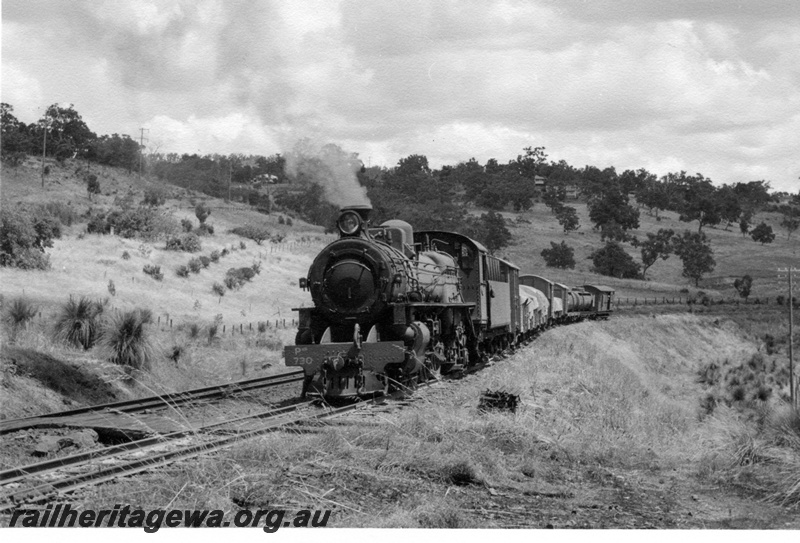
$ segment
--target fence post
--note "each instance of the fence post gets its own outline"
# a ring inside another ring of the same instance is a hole
[[[240,322],[240,334],[243,332],[242,325]]]
[[[225,333],[226,329],[226,325],[223,325],[223,334]]]

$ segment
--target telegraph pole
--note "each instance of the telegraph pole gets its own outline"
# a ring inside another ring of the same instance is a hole
[[[140,172],[139,170],[140,178],[140,182],[142,178],[143,164],[143,152],[145,139],[144,138],[144,134],[146,130],[149,134],[149,129],[144,128],[140,128]]]
[[[789,315],[789,347],[788,351],[789,357],[790,403],[794,409],[797,405],[797,386],[795,380],[793,369],[793,289],[794,291],[793,278],[793,274],[800,272],[800,269],[792,267],[788,268],[776,270],[780,273],[786,273],[788,279],[789,297],[788,295]]]
[[[43,127],[44,134],[43,147],[42,163],[41,170],[41,180],[42,188],[44,188],[45,171],[46,151],[46,137],[48,128],[47,117],[47,112],[45,115],[45,119]]]

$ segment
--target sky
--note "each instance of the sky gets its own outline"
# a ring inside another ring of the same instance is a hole
[[[775,190],[800,191],[800,3],[796,0],[673,0],[669,2],[636,0],[417,1],[383,0],[264,1],[260,0],[2,0],[2,101],[11,104],[18,119],[34,123],[51,103],[72,104],[96,134],[127,134],[139,140],[140,128],[146,128],[148,150],[162,152],[271,154],[288,151],[298,139],[307,137],[357,153],[366,164],[391,167],[410,154],[426,155],[433,168],[468,160],[509,162],[530,147],[544,146],[551,160],[623,170],[644,168],[659,176],[682,170],[711,178],[717,184],[767,179]]]

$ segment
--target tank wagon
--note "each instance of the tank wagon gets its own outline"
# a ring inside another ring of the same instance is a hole
[[[537,275],[520,275],[520,269],[512,263],[492,255],[482,244],[462,234],[442,231],[416,231],[405,221],[389,220],[377,226],[370,225],[370,206],[352,206],[342,209],[336,223],[340,237],[321,250],[300,282],[300,288],[310,291],[313,306],[294,309],[300,313],[295,345],[284,347],[285,365],[302,367],[305,375],[302,393],[337,398],[383,394],[406,387],[413,387],[421,375],[459,371],[531,338],[551,325],[593,318],[606,318],[611,314],[614,291],[608,287],[587,285],[572,288]]]

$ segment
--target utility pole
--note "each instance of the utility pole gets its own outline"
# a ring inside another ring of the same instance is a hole
[[[143,164],[143,151],[145,141],[144,134],[146,130],[149,134],[149,129],[144,128],[140,128],[140,168],[139,173],[140,181],[142,180]]]
[[[778,273],[786,273],[788,280],[788,284],[789,294],[788,298],[789,312],[789,350],[788,348],[789,359],[790,400],[793,409],[797,407],[797,386],[794,375],[793,368],[793,290],[794,292],[793,277],[794,274],[800,272],[800,269],[792,267],[783,269],[777,269]]]
[[[48,121],[47,113],[45,113],[44,123],[43,130],[44,134],[43,145],[43,150],[41,172],[41,180],[42,188],[44,188],[45,171],[46,151],[46,137],[48,129],[48,124],[47,119]]]

